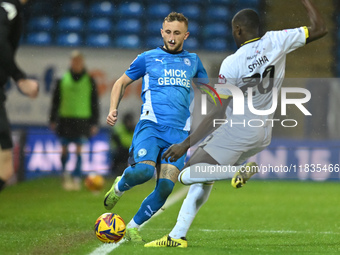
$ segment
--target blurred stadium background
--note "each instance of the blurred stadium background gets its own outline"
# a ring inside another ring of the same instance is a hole
[[[48,117],[53,89],[55,81],[68,67],[70,52],[74,49],[80,49],[85,55],[88,69],[96,80],[100,96],[101,132],[84,147],[85,155],[83,162],[84,173],[94,171],[105,175],[110,174],[110,162],[109,129],[105,122],[109,104],[109,94],[112,84],[128,67],[137,54],[162,44],[160,30],[163,18],[171,11],[183,12],[189,19],[189,30],[191,35],[185,43],[185,49],[198,53],[210,76],[216,77],[222,60],[236,49],[232,38],[230,25],[231,19],[238,10],[245,8],[252,8],[258,11],[264,24],[264,31],[296,27],[309,24],[308,18],[300,2],[295,0],[276,1],[266,0],[173,0],[113,1],[93,0],[89,1],[67,0],[36,0],[28,3],[25,7],[25,16],[24,35],[17,56],[17,61],[30,76],[38,79],[41,85],[39,98],[34,101],[22,97],[13,84],[8,83],[8,97],[6,105],[13,128],[16,175],[13,182],[35,178],[44,175],[59,174],[61,166],[60,159],[60,145],[55,136],[48,128]],[[258,163],[276,165],[289,165],[320,164],[324,166],[339,164],[340,154],[340,118],[339,111],[340,85],[336,77],[340,77],[340,3],[335,0],[314,1],[326,19],[329,30],[327,37],[290,54],[287,59],[286,86],[304,86],[312,92],[312,98],[306,107],[314,116],[305,118],[295,107],[288,112],[287,118],[298,119],[299,125],[293,129],[275,127],[273,142],[269,148],[255,157]],[[137,81],[127,91],[120,107],[120,113],[133,112],[138,115],[141,103],[139,98],[141,81]],[[322,173],[274,173],[260,176],[260,178],[287,178],[315,180],[339,179],[339,173],[326,171]],[[74,156],[66,167],[72,170],[76,160]]]

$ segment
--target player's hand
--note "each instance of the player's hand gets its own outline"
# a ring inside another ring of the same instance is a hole
[[[111,125],[109,126],[114,126],[116,124],[118,115],[118,110],[117,109],[110,111],[110,112],[107,117],[107,124]]]
[[[188,148],[182,143],[178,143],[180,144],[174,144],[167,149],[164,153],[162,157],[162,159],[165,159],[167,163],[168,162],[174,162],[178,160],[180,158],[187,152]]]
[[[39,85],[37,81],[32,79],[20,79],[17,83],[18,87],[22,93],[23,93],[27,96],[31,98],[36,98],[38,95],[39,89]]]
[[[95,136],[98,132],[99,131],[98,126],[94,125],[92,127],[91,125],[90,134],[91,136]]]
[[[51,122],[49,126],[52,131],[55,131],[56,129],[56,122]]]

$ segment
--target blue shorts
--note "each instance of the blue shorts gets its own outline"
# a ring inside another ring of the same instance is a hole
[[[136,126],[131,147],[130,146],[129,161],[130,165],[132,165],[142,161],[153,161],[157,164],[170,164],[176,166],[180,171],[184,166],[184,162],[186,154],[179,159],[175,162],[166,162],[163,158],[163,161],[161,158],[164,152],[173,144],[179,143],[186,139],[188,135],[188,131],[186,131],[166,126],[160,125],[151,121],[147,120],[140,120]]]

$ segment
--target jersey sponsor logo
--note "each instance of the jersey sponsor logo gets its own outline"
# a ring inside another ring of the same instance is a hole
[[[178,77],[187,78],[186,73],[186,71],[184,70],[176,69],[172,69],[168,70],[164,69],[164,75],[167,76],[174,76]]]
[[[251,56],[249,56],[248,55],[247,60],[251,60],[255,58],[260,54],[261,54],[261,51],[257,50],[256,50],[255,54]]]
[[[140,157],[144,157],[147,153],[147,150],[144,148],[143,148],[139,150],[137,154],[139,158]]]
[[[260,58],[257,58],[253,64],[248,65],[248,68],[251,73],[255,68],[256,68],[261,66],[270,61],[268,59],[266,56],[264,56]]]
[[[188,58],[184,58],[184,62],[187,66],[191,66],[191,62]]]
[[[13,20],[17,15],[17,10],[15,6],[15,5],[12,4],[7,2],[2,2],[0,6],[7,12],[7,16],[8,20]]]
[[[158,78],[158,84],[161,85],[178,85],[190,88],[191,84],[190,79],[187,79],[187,77],[186,70],[176,69],[168,69],[170,70],[164,69],[164,77],[162,77]]]

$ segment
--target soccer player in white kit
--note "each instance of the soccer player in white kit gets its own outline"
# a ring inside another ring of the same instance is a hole
[[[213,119],[222,119],[226,114],[228,122],[218,127],[197,149],[178,177],[179,181],[186,185],[192,184],[186,198],[183,203],[175,226],[170,234],[146,244],[145,247],[187,247],[186,235],[193,220],[199,209],[207,200],[212,189],[213,181],[232,178],[232,185],[236,188],[241,187],[256,171],[246,171],[241,164],[250,157],[261,151],[270,144],[272,127],[273,123],[267,120],[273,119],[274,113],[266,115],[255,115],[248,109],[247,97],[252,96],[252,104],[256,110],[269,110],[273,103],[273,93],[281,88],[285,72],[286,55],[294,50],[322,37],[328,33],[322,17],[319,12],[310,0],[301,0],[310,19],[310,26],[278,31],[270,31],[260,38],[259,33],[260,22],[258,14],[250,9],[243,9],[235,15],[232,21],[232,31],[235,42],[239,49],[224,60],[221,66],[219,76],[219,83],[232,85],[241,89],[244,93],[244,115],[233,115],[232,97],[230,89],[221,88],[217,86],[217,91],[222,100],[222,106],[214,108],[204,119],[197,129],[182,143],[173,145],[164,153],[163,157],[175,162],[179,158],[193,145],[213,131]],[[190,176],[190,167],[207,167],[216,165],[233,166],[238,170],[236,174],[232,171],[227,171],[221,176],[210,175],[209,177]],[[253,127],[247,126],[247,122],[252,119],[261,119],[264,123],[259,127]],[[248,87],[252,87],[252,95],[246,93]],[[230,123],[239,123],[234,126]]]

